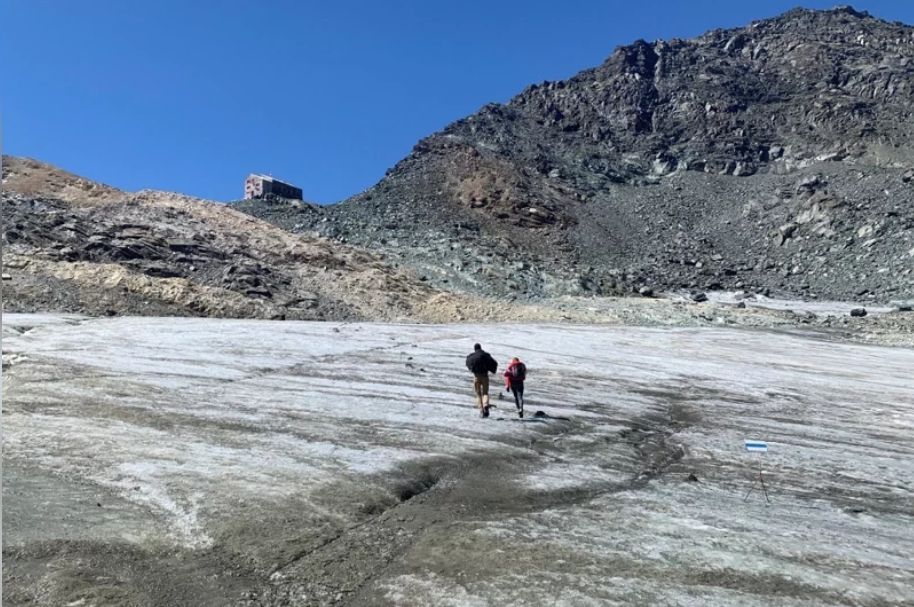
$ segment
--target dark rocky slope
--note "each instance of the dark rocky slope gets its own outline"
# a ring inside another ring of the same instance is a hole
[[[738,29],[712,31],[696,39],[644,42],[618,48],[603,64],[564,81],[531,86],[506,104],[493,104],[423,140],[374,187],[342,203],[328,207],[272,201],[241,202],[235,207],[295,231],[312,232],[385,252],[420,270],[430,282],[451,289],[524,297],[569,293],[620,293],[640,289],[743,289],[825,298],[885,300],[912,296],[914,281],[914,27],[887,22],[844,6],[826,12],[800,9]]]
[[[93,182],[39,161],[3,156],[2,232],[4,312],[69,312],[93,315],[149,315],[320,320],[405,320],[444,321],[460,319],[454,309],[465,302],[419,282],[413,274],[396,269],[376,254],[305,235],[295,235],[222,205],[177,194],[151,191],[128,193]]]

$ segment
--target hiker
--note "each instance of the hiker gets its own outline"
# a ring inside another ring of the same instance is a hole
[[[480,411],[480,417],[485,418],[489,416],[489,380],[488,373],[497,373],[497,363],[489,354],[482,349],[480,343],[474,345],[474,352],[467,356],[466,361],[466,366],[474,374],[474,390],[477,400],[477,405]]]
[[[523,419],[524,391],[524,382],[526,378],[526,366],[518,357],[514,357],[504,372],[506,391],[513,393],[519,417]]]

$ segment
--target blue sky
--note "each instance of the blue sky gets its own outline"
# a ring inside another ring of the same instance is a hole
[[[415,1],[173,0],[0,0],[0,105],[3,121],[3,153],[40,159],[95,180],[129,190],[155,188],[223,201],[240,199],[248,172],[268,172],[302,187],[306,199],[322,203],[336,202],[371,186],[421,138],[491,102],[504,102],[531,83],[561,79],[602,62],[616,46],[638,39],[691,37],[713,28],[738,26],[791,9],[799,0],[653,0],[649,2],[506,0]],[[885,19],[914,23],[914,3],[909,0],[873,0],[853,5]],[[804,2],[809,8],[828,8],[840,2]]]

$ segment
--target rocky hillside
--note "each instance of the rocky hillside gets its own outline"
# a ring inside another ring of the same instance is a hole
[[[560,322],[598,324],[758,327],[777,330],[811,329],[840,339],[910,346],[914,330],[913,302],[898,302],[861,317],[849,315],[850,307],[810,305],[789,309],[748,293],[696,303],[672,299],[562,297],[531,302],[512,302],[507,298],[454,293],[432,286],[409,269],[376,253],[307,234],[294,234],[220,204],[171,193],[151,191],[127,193],[92,182],[37,161],[3,157],[4,167],[29,166],[28,188],[23,188],[11,177],[4,180],[2,242],[4,312],[68,312],[81,315],[194,316],[237,318],[420,322]],[[442,250],[454,245],[453,253],[471,251],[472,241],[457,241],[465,244],[441,243]],[[99,193],[92,197],[81,196],[80,191]]]
[[[884,21],[846,6],[824,11],[799,9],[737,29],[712,31],[696,39],[636,43],[616,49],[603,64],[564,81],[532,85],[506,104],[493,104],[425,139],[376,186],[340,204],[327,207],[272,201],[238,203],[235,207],[297,232],[314,232],[341,241],[370,247],[400,259],[438,287],[522,298],[571,293],[611,294],[645,290],[745,289],[813,298],[886,300],[914,293],[914,27]]]
[[[312,236],[295,235],[222,205],[177,194],[150,191],[128,193],[90,181],[38,161],[3,156],[3,300],[5,312],[67,311],[93,315],[168,315],[292,319],[457,321],[468,315],[499,319],[498,311],[484,301],[463,299],[438,291],[374,254]]]
[[[70,206],[85,207],[122,200],[128,195],[117,188],[89,180],[49,164],[32,159],[3,155],[2,160],[2,187],[4,191],[14,192],[26,197],[47,197],[62,201]]]

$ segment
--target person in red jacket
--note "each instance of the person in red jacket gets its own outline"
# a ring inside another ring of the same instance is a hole
[[[518,357],[514,357],[504,372],[506,387],[506,391],[510,391],[514,395],[516,407],[520,418],[523,418],[524,394],[524,382],[526,378],[526,366]]]

